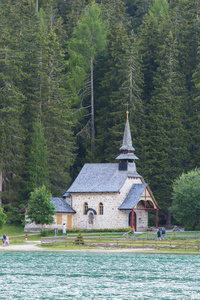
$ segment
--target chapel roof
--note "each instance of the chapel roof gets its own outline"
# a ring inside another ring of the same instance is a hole
[[[119,209],[122,210],[132,210],[138,202],[145,189],[147,186],[147,184],[134,184],[128,194],[123,203],[120,205]]]
[[[74,211],[66,202],[63,198],[53,197],[51,199],[51,203],[53,204],[55,208],[55,212],[60,213],[75,213],[75,209]],[[26,212],[27,207],[28,209],[28,204],[27,204],[19,211],[22,212]]]
[[[75,209],[74,211],[66,202],[63,198],[53,197],[51,199],[52,204],[55,206],[55,212],[60,213],[75,213]]]
[[[95,163],[93,164],[85,164],[77,177],[70,187],[67,192],[70,193],[94,193],[103,192],[101,193],[110,192],[118,192],[121,188],[128,177],[141,178],[141,177],[136,171],[134,163],[128,163],[128,169],[124,171],[119,170],[119,163]]]

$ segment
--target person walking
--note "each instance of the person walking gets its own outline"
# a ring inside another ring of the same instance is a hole
[[[5,246],[6,238],[6,234],[4,233],[2,237],[3,248]]]
[[[7,235],[5,244],[8,245],[9,245],[9,236]]]
[[[63,224],[63,235],[67,234],[66,233],[66,226],[64,222]]]
[[[158,227],[157,234],[157,240],[161,240],[161,236],[160,229]]]
[[[161,236],[162,240],[165,240],[165,237],[164,239],[165,235],[165,228],[162,228]]]

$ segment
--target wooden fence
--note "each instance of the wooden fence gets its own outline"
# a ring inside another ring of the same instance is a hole
[[[200,239],[200,232],[198,231],[193,231],[187,232],[188,231],[184,232],[166,232],[165,237],[165,239],[170,239],[174,238],[175,239]],[[146,236],[143,238],[150,239],[155,239],[156,233],[156,231],[152,232],[148,231],[150,232],[146,232]]]
[[[158,240],[144,240],[122,239],[118,239],[98,238],[86,238],[77,240],[77,238],[67,237],[41,237],[41,245],[53,245],[51,246],[60,245],[65,245],[65,247],[73,246],[77,246],[81,247],[85,246],[87,247],[106,248],[115,249],[113,248],[146,249],[181,249],[186,250],[188,249],[193,250],[200,251],[200,241],[196,240],[195,241],[167,240],[162,241]]]

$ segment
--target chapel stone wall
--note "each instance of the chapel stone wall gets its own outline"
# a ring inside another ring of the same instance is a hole
[[[72,193],[72,200],[73,208],[77,213],[73,215],[72,224],[72,228],[77,229],[77,228],[82,229],[97,229],[110,228],[114,229],[121,228],[129,228],[129,215],[130,211],[122,211],[118,209],[123,202],[129,192],[131,188],[134,183],[142,183],[140,178],[127,178],[122,188],[118,192],[114,193]],[[93,224],[89,224],[89,213],[93,211],[91,210],[96,210],[97,215],[94,214],[94,219]],[[87,215],[84,215],[84,202],[88,203],[88,209],[93,209],[88,211]],[[103,203],[103,215],[99,215],[99,203]]]

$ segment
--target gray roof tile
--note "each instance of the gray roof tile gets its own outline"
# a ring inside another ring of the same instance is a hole
[[[133,209],[138,202],[142,194],[147,186],[147,184],[134,184],[128,194],[124,201],[119,208],[121,210],[129,210]]]
[[[52,197],[51,201],[52,203],[55,207],[55,212],[60,213],[75,213],[75,212],[66,202],[63,198]]]
[[[119,171],[118,169],[119,163],[100,163],[98,164],[85,164],[77,177],[67,192],[72,193],[86,193],[109,192],[116,192],[120,190],[128,176],[128,171]]]
[[[122,150],[135,151],[135,149],[132,145],[132,141],[130,127],[128,118],[127,118],[124,132],[123,143],[121,148],[119,149]]]

